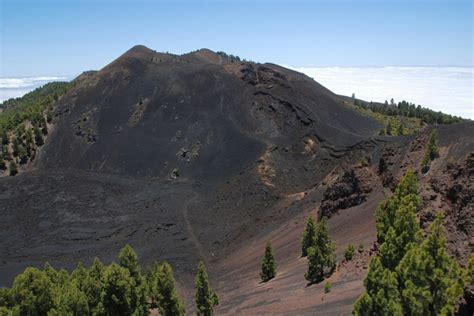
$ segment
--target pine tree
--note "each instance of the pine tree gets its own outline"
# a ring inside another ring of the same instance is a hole
[[[84,294],[88,307],[89,313],[93,315],[100,315],[102,310],[102,305],[100,305],[100,297],[102,289],[102,275],[104,268],[103,264],[96,257],[89,271],[80,261],[76,268],[72,271],[71,276],[71,282]]]
[[[389,120],[386,128],[386,134],[389,135],[393,135],[393,130],[391,122],[391,120]]]
[[[48,312],[48,316],[78,315],[89,315],[89,310],[87,296],[72,282],[68,281],[62,286],[57,289],[54,302],[54,307]]]
[[[14,175],[18,174],[18,169],[16,164],[14,160],[12,160],[9,165],[9,175],[12,176],[16,176]]]
[[[42,146],[44,143],[44,141],[42,133],[38,127],[36,126],[34,126],[34,139],[37,146]]]
[[[413,315],[450,315],[454,313],[456,303],[463,293],[464,280],[465,276],[458,264],[447,254],[442,223],[442,215],[438,214],[430,229],[431,233],[420,245],[421,231],[416,215],[421,203],[417,191],[417,181],[413,172],[409,172],[402,180],[391,197],[384,203],[377,215],[377,228],[379,238],[384,240],[380,248],[379,256],[373,258],[370,265],[368,275],[365,281],[366,292],[358,299],[353,310],[353,315],[394,315],[398,314]]]
[[[438,146],[437,135],[436,130],[433,129],[430,134],[425,150],[425,154],[422,162],[422,166],[425,172],[427,171],[432,160],[433,160],[439,156],[439,151]]]
[[[11,289],[2,287],[1,289],[0,287],[0,307],[11,307],[13,304],[12,293]],[[2,315],[1,312],[0,315]]]
[[[209,284],[208,275],[205,268],[204,263],[201,261],[199,264],[197,273],[196,278],[196,291],[195,298],[197,313],[198,315],[209,316],[213,314],[213,307],[219,304],[218,296],[211,288]]]
[[[122,248],[119,254],[119,260],[120,266],[128,270],[131,277],[134,281],[134,285],[131,298],[132,298],[132,307],[135,311],[135,309],[140,310],[143,312],[147,310],[146,297],[144,279],[141,273],[141,268],[139,264],[137,255],[131,246],[127,245]]]
[[[84,289],[85,285],[85,280],[87,279],[88,273],[87,269],[82,262],[79,262],[75,269],[71,272],[71,282],[73,282],[81,291]]]
[[[335,268],[336,263],[335,246],[330,237],[327,226],[326,219],[323,217],[317,226],[316,235],[314,241],[314,245],[308,249],[308,270],[304,277],[311,283],[321,282],[324,278],[325,274],[330,275]]]
[[[270,280],[276,276],[276,263],[273,255],[271,243],[269,240],[266,245],[265,254],[262,260],[261,266],[262,272],[261,270],[260,276],[263,282],[266,282]]]
[[[381,244],[379,256],[372,258],[369,268],[368,275],[364,282],[367,291],[356,301],[353,310],[353,315],[402,315],[403,310],[400,295],[398,279],[395,270],[398,264],[405,254],[416,246],[416,242],[420,239],[419,225],[416,214],[421,204],[421,200],[417,194],[418,188],[417,178],[413,171],[409,170],[401,180],[393,195],[383,202],[376,213],[376,221],[378,240]]]
[[[373,257],[370,262],[368,275],[364,281],[366,291],[355,303],[353,309],[353,315],[369,316],[384,315],[402,315],[402,307],[399,295],[397,279],[395,273],[383,267],[379,258],[377,257]]]
[[[29,267],[25,269],[25,271],[17,276],[14,281],[11,291],[11,295],[20,315],[47,315],[47,313],[53,306],[53,287],[49,278],[46,273],[35,268]]]
[[[23,144],[20,144],[18,147],[18,156],[20,164],[25,164],[28,160],[28,155],[27,150]]]
[[[5,161],[10,160],[9,147],[8,145],[3,145],[2,148],[2,156]]]
[[[2,142],[0,143],[3,145],[8,145],[9,141],[8,131],[5,128],[1,133]]]
[[[420,235],[420,230],[418,221],[416,215],[417,209],[412,200],[406,197],[402,199],[400,207],[395,212],[395,219],[393,225],[389,228],[385,238],[385,242],[380,247],[380,251],[379,253],[383,266],[393,271],[408,250],[418,242]]]
[[[403,136],[405,133],[405,127],[403,123],[404,122],[400,122],[398,129],[398,135]]]
[[[156,261],[155,261],[147,272],[146,277],[147,294],[150,301],[150,307],[154,309],[154,308],[158,308],[158,304],[160,300],[160,294],[158,286],[159,273],[160,269],[160,264]]]
[[[381,244],[385,241],[385,236],[390,228],[394,225],[396,214],[396,212],[402,203],[402,200],[405,199],[404,204],[408,206],[411,202],[415,207],[417,211],[421,205],[421,199],[418,195],[418,181],[416,175],[412,170],[408,170],[396,188],[394,194],[381,203],[376,212],[377,241]]]
[[[324,257],[320,249],[315,247],[311,247],[307,249],[308,255],[307,254],[308,263],[308,270],[305,274],[305,279],[309,281],[311,284],[319,282],[323,280],[324,276]]]
[[[328,228],[326,218],[323,217],[319,222],[316,236],[315,240],[315,247],[321,250],[324,258],[324,268],[328,270],[328,275],[332,274],[333,270],[335,269],[336,263],[336,256],[335,251],[336,247],[334,243],[330,237]]]
[[[307,255],[307,249],[313,245],[315,241],[316,233],[316,225],[314,219],[312,215],[310,215],[307,221],[305,230],[302,239],[302,257],[308,256]]]
[[[443,223],[443,215],[438,213],[436,219],[432,224],[430,228],[431,232],[428,237],[424,240],[420,246],[411,248],[402,260],[396,270],[399,276],[404,313],[412,315],[420,314],[439,315],[449,315],[454,314],[456,303],[463,295],[464,279],[462,271],[458,263],[449,256],[446,250]]]
[[[129,271],[130,275],[135,281],[136,285],[139,286],[143,283],[143,277],[141,273],[141,269],[139,264],[137,255],[131,246],[125,245],[121,250],[119,254],[119,262],[121,267],[125,268]]]
[[[417,195],[418,193],[418,180],[416,175],[414,171],[410,170],[408,170],[405,174],[403,178],[401,179],[399,184],[395,190],[395,194],[397,198],[397,199],[401,200],[403,198],[408,195]]]
[[[171,266],[166,262],[164,262],[159,266],[155,281],[156,283],[157,304],[161,315],[167,316],[180,315],[184,315],[185,311],[184,305],[178,296],[176,289],[176,283],[173,275],[173,271]]]
[[[133,300],[133,294],[135,283],[134,279],[130,275],[129,270],[126,269],[113,263],[105,269],[103,279],[103,289],[101,295],[101,303],[103,304],[104,310],[106,315],[128,316],[133,314],[135,312],[135,308]]]
[[[102,262],[97,258],[95,258],[92,265],[87,272],[87,277],[85,281],[84,288],[81,288],[88,298],[89,308],[91,314],[101,314],[104,308],[103,304],[101,302],[101,295],[103,287],[103,282],[105,270],[106,268]]]
[[[34,137],[32,129],[28,129],[26,133],[26,138],[25,142],[27,149],[29,157],[30,156],[31,156],[32,151],[34,148],[35,143],[34,141]]]

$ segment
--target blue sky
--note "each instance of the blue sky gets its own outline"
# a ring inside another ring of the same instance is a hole
[[[75,75],[85,70],[99,69],[135,44],[142,44],[159,51],[182,53],[204,47],[216,50],[221,50],[260,62],[268,61],[296,67],[311,66],[473,66],[473,20],[472,1],[447,0],[441,1],[367,1],[264,1],[177,1],[45,0],[0,0],[1,62],[0,77],[17,76],[38,76]]]

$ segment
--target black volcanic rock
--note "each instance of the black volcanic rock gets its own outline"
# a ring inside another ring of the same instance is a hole
[[[306,266],[300,263],[300,239],[308,213],[320,206],[327,214],[331,237],[340,245],[362,242],[367,246],[375,241],[374,210],[385,195],[383,184],[393,184],[407,168],[419,169],[423,153],[423,135],[404,137],[379,137],[380,123],[344,104],[343,99],[303,74],[275,65],[240,61],[234,57],[204,49],[180,56],[156,52],[143,46],[135,46],[99,71],[89,71],[75,79],[74,86],[55,103],[53,125],[31,168],[14,177],[0,177],[0,286],[11,285],[14,276],[28,266],[43,266],[47,260],[55,267],[72,268],[79,260],[89,264],[96,255],[107,263],[115,259],[120,248],[128,243],[136,250],[143,268],[155,260],[166,260],[172,264],[188,309],[192,313],[195,269],[199,260],[204,260],[222,301],[217,314],[263,313],[304,314],[333,314],[350,313],[352,303],[360,295],[364,270],[353,274],[339,271],[327,300],[317,298],[324,284],[307,287],[303,277]],[[436,197],[427,201],[429,210],[450,209],[448,241],[459,242],[460,249],[471,241],[472,214],[471,201],[472,156],[466,155],[474,149],[472,121],[467,123],[439,127],[440,157],[433,162],[429,172],[420,179],[423,194]],[[281,273],[269,285],[257,284],[262,246],[271,237]],[[448,158],[460,162],[469,157],[468,163],[452,170],[441,167]],[[386,162],[379,175],[377,171],[381,157]],[[342,256],[342,245],[337,256]]]
[[[335,166],[349,160],[380,128],[379,123],[344,106],[338,97],[305,75],[275,65],[243,62],[203,49],[181,56],[156,52],[143,46],[135,46],[99,71],[84,73],[75,80],[75,86],[55,104],[53,128],[35,162],[35,170],[13,178],[4,178],[0,180],[1,241],[0,284],[8,284],[25,265],[41,266],[47,260],[59,266],[70,267],[79,260],[87,261],[98,255],[105,261],[113,260],[120,247],[127,243],[135,247],[145,264],[158,258],[167,259],[180,271],[192,273],[196,259],[215,254],[227,253],[269,225],[265,218],[273,217],[273,207],[284,196],[309,189],[324,178]],[[281,213],[278,220],[286,220],[291,214]]]
[[[174,168],[178,168],[183,176],[202,181],[222,179],[238,172],[246,165],[256,160],[269,145],[285,147],[294,145],[296,140],[306,135],[335,146],[349,146],[376,132],[379,124],[342,105],[336,96],[304,75],[269,64],[232,64],[210,50],[201,50],[192,54],[180,56],[157,53],[143,46],[135,46],[102,70],[81,80],[77,87],[59,102],[56,111],[56,131],[52,136],[39,163],[42,168],[69,168],[129,175],[166,178]],[[192,161],[180,159],[179,153],[189,151],[193,148],[195,152]]]

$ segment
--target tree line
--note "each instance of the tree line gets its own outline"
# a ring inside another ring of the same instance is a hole
[[[397,103],[394,102],[393,97],[390,101],[390,103],[386,100],[384,103],[366,102],[355,99],[355,95],[353,93],[352,97],[354,105],[378,113],[389,116],[402,116],[412,118],[418,118],[422,121],[428,124],[450,124],[464,121],[464,118],[443,113],[439,110],[438,112],[404,100]]]
[[[22,97],[9,99],[0,104],[2,111],[0,115],[0,172],[7,170],[9,175],[13,176],[18,173],[18,165],[24,164],[34,159],[37,149],[44,144],[44,138],[48,133],[48,125],[52,120],[52,114],[53,104],[65,93],[73,86],[73,83],[61,82],[53,82],[36,89]]]
[[[79,315],[109,316],[132,315],[137,316],[150,314],[150,309],[157,308],[161,315],[184,315],[185,311],[184,303],[177,293],[172,267],[166,262],[159,263],[155,262],[147,272],[143,274],[136,254],[132,247],[127,245],[119,252],[119,262],[106,266],[96,257],[89,269],[81,263],[70,273],[63,269],[57,270],[47,263],[42,269],[30,267],[16,277],[11,288],[0,288],[0,316],[27,315],[46,315],[50,316]],[[195,300],[197,314],[205,316],[213,314],[213,308],[219,304],[218,296],[210,286],[205,266],[202,260],[198,266],[195,282]]]

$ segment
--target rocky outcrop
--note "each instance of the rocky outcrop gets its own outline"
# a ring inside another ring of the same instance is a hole
[[[474,236],[474,218],[472,214],[474,207],[474,153],[470,153],[462,163],[451,162],[447,164],[444,170],[438,175],[430,179],[429,184],[435,193],[441,195],[441,206],[445,211],[447,219],[448,234],[450,233],[465,234],[467,238],[472,240]],[[429,215],[425,215],[422,219],[429,220]],[[453,249],[458,254],[461,250],[457,249]]]
[[[330,217],[339,211],[337,210],[346,209],[361,204],[366,201],[368,195],[372,190],[374,185],[372,181],[375,175],[374,174],[370,167],[362,166],[358,166],[345,172],[337,178],[333,184],[329,185],[324,194],[321,204],[319,214],[320,217]]]

